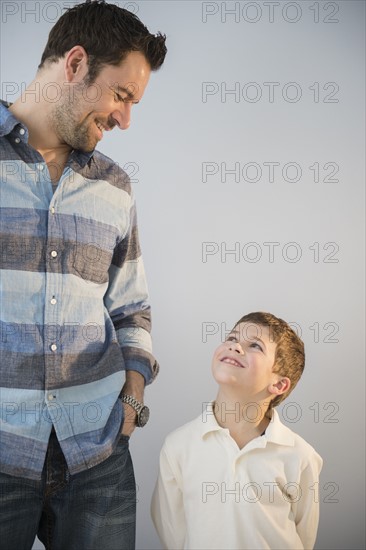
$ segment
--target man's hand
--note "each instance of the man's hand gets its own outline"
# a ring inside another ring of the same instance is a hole
[[[122,389],[122,394],[130,395],[134,397],[139,402],[143,403],[143,401],[145,382],[144,377],[139,373],[135,371],[126,371],[126,381]],[[131,436],[131,435],[136,427],[136,422],[137,414],[135,410],[129,404],[123,403],[124,411],[124,421],[121,432],[124,435]]]
[[[136,427],[136,422],[137,414],[135,410],[129,405],[125,403],[123,403],[124,413],[124,422],[122,428],[122,434],[130,437]]]

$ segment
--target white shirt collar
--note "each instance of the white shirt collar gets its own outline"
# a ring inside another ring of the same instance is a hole
[[[294,437],[293,432],[282,423],[276,409],[272,409],[272,418],[263,436],[262,436],[264,445],[269,442],[271,443],[288,446],[294,446]],[[219,425],[215,417],[213,410],[213,401],[211,402],[204,402],[202,405],[202,415],[201,413],[202,425],[201,435],[203,439],[208,434],[213,432],[222,430],[227,432],[228,430]]]

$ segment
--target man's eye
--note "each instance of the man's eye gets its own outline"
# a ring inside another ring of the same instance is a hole
[[[124,98],[120,95],[121,94],[115,93],[115,98],[114,98],[116,102],[124,102]]]

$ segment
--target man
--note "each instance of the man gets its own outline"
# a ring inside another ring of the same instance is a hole
[[[1,450],[1,543],[5,550],[30,550],[37,534],[47,549],[130,549],[135,547],[135,485],[128,440],[136,425],[143,427],[148,418],[148,409],[143,403],[144,385],[152,382],[159,368],[151,354],[150,311],[137,231],[135,204],[128,177],[114,162],[94,149],[107,130],[129,128],[132,106],[141,100],[151,73],[162,65],[166,54],[165,36],[151,34],[134,14],[102,0],[77,5],[65,12],[52,29],[34,81],[14,104],[0,103],[1,219],[2,262],[1,351],[1,391],[2,413]]]

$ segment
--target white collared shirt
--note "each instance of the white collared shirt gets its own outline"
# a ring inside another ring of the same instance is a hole
[[[153,496],[151,509],[153,521],[164,548],[170,550],[219,550],[249,550],[260,549],[285,550],[312,549],[315,542],[319,518],[318,480],[323,461],[314,449],[303,439],[281,423],[277,411],[273,410],[272,419],[264,435],[257,437],[240,450],[227,429],[220,427],[214,416],[211,402],[199,417],[174,431],[167,436],[160,454],[160,470]]]

